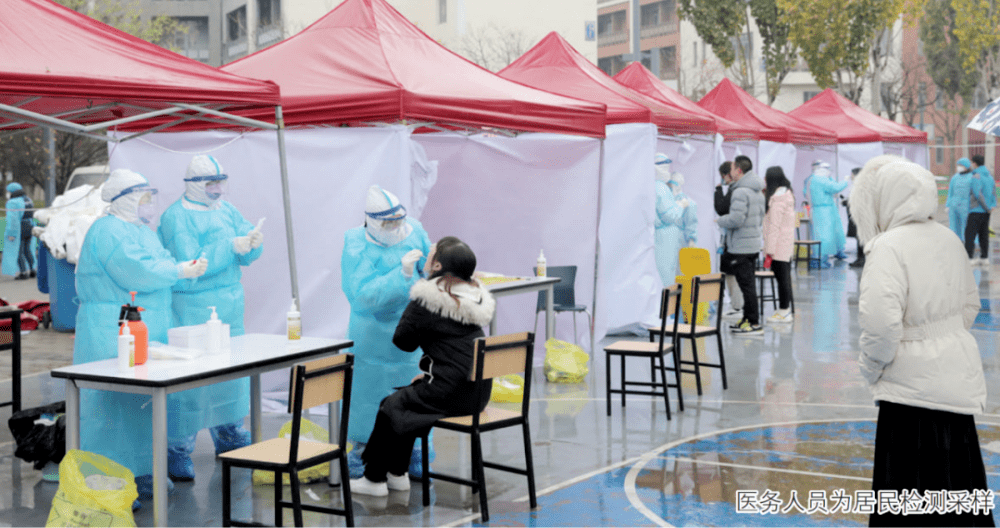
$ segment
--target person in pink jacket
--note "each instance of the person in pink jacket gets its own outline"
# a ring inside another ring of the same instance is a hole
[[[765,175],[765,197],[766,211],[763,223],[764,252],[771,262],[771,268],[778,284],[779,308],[767,321],[771,323],[793,323],[793,316],[791,310],[792,295],[790,267],[790,263],[793,253],[795,221],[795,200],[790,183],[780,166],[772,166],[767,169]]]

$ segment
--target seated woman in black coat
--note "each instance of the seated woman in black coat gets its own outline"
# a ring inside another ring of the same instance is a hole
[[[491,322],[495,308],[495,301],[491,294],[472,277],[476,264],[475,254],[465,243],[454,237],[445,237],[431,248],[424,271],[427,278],[415,283],[410,292],[411,301],[403,313],[393,338],[393,343],[403,351],[412,352],[419,348],[424,352],[420,362],[421,373],[410,384],[382,400],[367,447],[361,457],[365,467],[363,478],[351,480],[351,492],[385,497],[389,490],[408,490],[410,486],[407,471],[415,440],[437,420],[449,416],[460,416],[481,412],[489,401],[491,384],[486,383],[479,394],[474,393],[474,384],[470,379],[473,363],[475,339],[485,336],[482,328]]]

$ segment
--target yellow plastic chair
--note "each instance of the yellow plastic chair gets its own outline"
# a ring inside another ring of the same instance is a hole
[[[687,247],[681,249],[679,253],[679,268],[682,275],[675,276],[676,282],[682,286],[684,294],[681,299],[681,307],[686,321],[691,321],[692,317],[691,288],[691,281],[694,276],[711,274],[711,259],[709,251],[704,248],[697,248]],[[696,324],[703,324],[708,320],[709,303],[699,303]]]

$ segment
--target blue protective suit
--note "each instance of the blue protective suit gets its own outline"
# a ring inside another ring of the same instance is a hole
[[[661,181],[655,181],[656,200],[655,233],[655,255],[658,272],[664,285],[675,284],[678,271],[679,250],[683,247],[684,235],[683,222],[685,211],[677,202],[679,198],[675,197],[667,184]]]
[[[949,224],[950,229],[955,232],[959,239],[964,241],[965,237],[965,230],[970,210],[970,199],[973,180],[971,171],[963,173],[956,173],[950,179],[947,199],[945,204],[948,209]]]
[[[972,178],[973,186],[972,191],[976,193],[987,207],[991,210],[996,207],[996,202],[995,183],[993,177],[985,166],[979,166],[972,172],[980,178]],[[969,212],[974,213],[986,213],[990,211],[984,208],[978,202],[970,208]]]
[[[846,240],[844,229],[836,203],[835,196],[847,187],[848,182],[834,182],[830,177],[814,174],[810,176],[809,187],[812,209],[812,228],[813,238],[821,242],[820,255],[821,262],[825,262],[826,256],[835,255],[844,251]]]
[[[149,341],[166,342],[171,313],[171,287],[178,282],[191,283],[189,279],[178,279],[178,264],[162,245],[154,232],[147,227],[129,223],[111,214],[95,220],[85,237],[76,269],[76,289],[80,304],[77,313],[73,363],[78,364],[117,357],[118,318],[121,306],[131,301],[129,291],[138,291],[134,302],[143,308],[142,319],[148,329]],[[137,476],[152,474],[150,450],[152,445],[150,396],[84,389],[81,393],[81,449],[97,453],[112,459],[131,470]],[[168,408],[175,395],[168,395]]]
[[[347,338],[354,341],[355,366],[348,434],[353,443],[367,443],[373,429],[375,418],[382,399],[394,392],[394,387],[407,386],[419,371],[418,364],[421,354],[404,352],[393,345],[392,338],[400,318],[409,301],[409,289],[419,278],[426,259],[419,259],[411,278],[407,279],[402,272],[401,258],[409,251],[419,248],[426,256],[432,247],[427,234],[418,221],[406,218],[413,230],[403,241],[388,248],[367,239],[364,226],[346,231],[341,264],[342,288],[351,307]]]
[[[212,313],[208,306],[215,306],[219,319],[230,326],[230,336],[244,335],[244,291],[240,280],[242,275],[241,266],[248,266],[262,255],[263,245],[243,255],[236,254],[233,247],[233,238],[247,235],[254,227],[229,202],[220,201],[217,208],[209,210],[193,210],[183,207],[184,196],[169,207],[161,216],[158,234],[165,248],[180,262],[194,260],[203,255],[208,261],[207,272],[188,286],[181,284],[174,288],[172,303],[172,327],[204,324]],[[178,438],[193,435],[204,428],[242,421],[249,412],[249,378],[243,378],[174,394],[168,411],[170,438]]]
[[[3,235],[4,239],[2,262],[0,262],[0,272],[4,275],[16,276],[21,272],[17,263],[20,249],[21,237],[21,221],[24,213],[26,196],[19,196],[7,200],[5,207],[6,209],[6,224]]]

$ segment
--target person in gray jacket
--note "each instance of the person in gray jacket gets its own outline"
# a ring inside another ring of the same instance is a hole
[[[755,264],[762,246],[762,225],[765,212],[764,181],[752,171],[752,162],[747,156],[736,156],[731,168],[732,192],[729,213],[716,219],[719,226],[726,229],[725,251],[720,262],[720,272],[734,275],[743,296],[743,319],[731,328],[734,333],[746,335],[762,335],[763,331],[760,325],[754,277]]]

